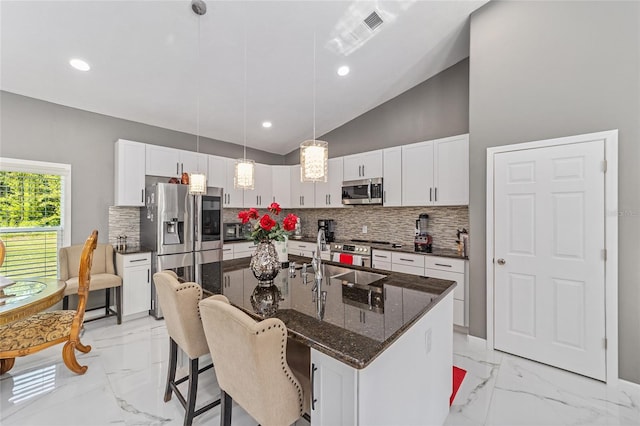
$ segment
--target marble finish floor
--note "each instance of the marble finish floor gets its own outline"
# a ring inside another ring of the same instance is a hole
[[[89,367],[84,377],[73,374],[62,363],[60,345],[30,356],[17,359],[14,368],[0,378],[0,425],[182,425],[184,412],[175,396],[169,403],[163,403],[163,396],[168,354],[168,340],[164,322],[145,317],[117,326],[112,318],[86,324],[83,342],[93,347],[89,354],[79,354],[80,363]],[[446,421],[446,425],[640,425],[640,387],[624,386],[614,389],[596,381],[495,351],[487,351],[479,341],[457,333],[454,337],[454,364],[468,371]],[[217,396],[219,392],[212,369],[201,375],[198,402],[203,404]],[[219,408],[215,408],[195,419],[194,426],[219,424]],[[234,406],[233,426],[256,425],[255,421],[239,407]],[[309,425],[302,419],[297,425]]]

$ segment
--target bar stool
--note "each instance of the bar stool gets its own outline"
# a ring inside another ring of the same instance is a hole
[[[213,368],[212,364],[199,370],[199,357],[208,354],[209,350],[204,333],[199,311],[198,304],[202,297],[202,289],[198,284],[191,282],[180,283],[173,271],[162,271],[154,274],[154,282],[158,296],[159,302],[163,312],[170,342],[170,352],[166,386],[164,398],[165,403],[170,400],[174,391],[179,401],[185,409],[184,426],[192,425],[193,418],[220,404],[220,399],[210,403],[199,409],[195,409],[198,380],[198,374]],[[189,371],[188,375],[176,380],[177,352],[179,346],[189,358]],[[188,380],[189,384],[186,400],[176,386]]]
[[[308,398],[299,379],[294,375],[287,361],[287,329],[283,322],[276,318],[270,318],[257,322],[236,307],[231,306],[224,296],[215,296],[203,300],[199,303],[206,337],[216,368],[218,383],[222,391],[221,425],[229,426],[231,422],[232,398],[262,426],[278,426],[291,424],[304,415]]]

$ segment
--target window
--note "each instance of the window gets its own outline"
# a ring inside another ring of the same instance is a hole
[[[68,207],[70,203],[70,165],[0,158],[0,235],[7,248],[6,259],[0,270],[0,274],[12,277],[57,277],[57,255],[59,247],[69,245],[70,236]]]

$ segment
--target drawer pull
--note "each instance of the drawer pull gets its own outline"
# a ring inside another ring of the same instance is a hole
[[[388,259],[389,257],[385,255],[381,255],[375,254],[374,257],[384,259]]]
[[[140,262],[148,261],[147,260],[146,258],[142,258],[140,259],[135,259],[129,260],[129,263]]]
[[[435,263],[436,266],[449,267],[449,268],[453,266],[451,265],[437,263]]]
[[[414,262],[415,260],[413,259],[399,258],[399,260],[404,261],[410,262]]]

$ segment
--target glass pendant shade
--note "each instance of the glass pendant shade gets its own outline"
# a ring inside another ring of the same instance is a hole
[[[300,152],[301,182],[327,182],[328,168],[328,144],[326,141],[314,140],[306,140],[300,146]]]
[[[253,160],[247,159],[238,159],[235,164],[234,183],[234,189],[241,189],[254,190],[254,175],[255,165]]]
[[[206,180],[206,175],[201,173],[190,173],[189,180],[189,193],[195,195],[201,195],[206,194],[207,189]]]

